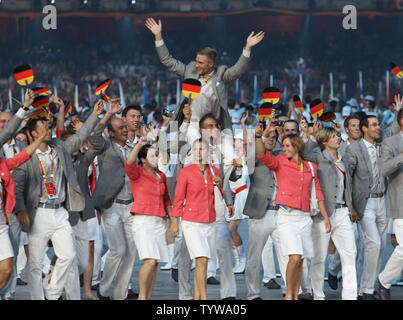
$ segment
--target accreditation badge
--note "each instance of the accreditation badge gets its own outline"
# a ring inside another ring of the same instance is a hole
[[[55,185],[53,181],[47,181],[43,184],[45,184],[45,187],[48,194],[48,199],[54,201],[56,198],[56,189]]]

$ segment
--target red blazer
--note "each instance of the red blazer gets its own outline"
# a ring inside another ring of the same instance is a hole
[[[208,172],[207,183],[206,185],[204,181],[204,176],[196,164],[194,164],[181,169],[178,175],[173,204],[172,216],[177,217],[182,217],[183,220],[195,222],[214,222],[216,218],[214,206],[214,186],[210,169],[210,167]],[[220,176],[220,170],[214,167],[213,166],[214,174]],[[186,201],[185,206],[183,207],[185,199]]]
[[[310,212],[310,206],[312,175],[311,170],[307,161],[303,160],[303,169],[302,173],[298,164],[283,155],[273,156],[270,152],[266,152],[263,157],[258,156],[261,162],[273,171],[275,171],[278,183],[278,191],[276,197],[276,204],[288,206],[305,212]],[[314,169],[315,177],[315,184],[317,199],[319,201],[324,199],[317,173],[317,168],[316,164],[311,162]]]
[[[0,158],[0,175],[1,181],[3,188],[3,196],[2,200],[5,205],[5,213],[11,214],[14,208],[16,202],[15,197],[15,188],[14,181],[10,172],[11,171],[17,168],[27,161],[31,159],[31,156],[27,153],[25,149],[24,150],[12,158],[6,159]]]
[[[143,168],[134,163],[129,165],[125,160],[125,169],[130,181],[134,202],[131,209],[131,213],[134,215],[136,213],[140,214],[165,217],[166,213],[165,206],[171,206],[171,200],[170,200],[166,183],[166,176],[161,172],[157,170],[158,174],[160,175],[160,179],[158,180]]]

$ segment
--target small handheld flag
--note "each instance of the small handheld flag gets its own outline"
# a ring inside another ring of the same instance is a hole
[[[35,119],[36,118],[41,118],[46,117],[47,113],[49,113],[49,111],[44,107],[40,107],[42,108],[37,108],[39,109],[32,111],[34,112],[29,115],[29,118]]]
[[[39,95],[40,96],[35,97],[33,102],[31,106],[38,110],[39,109],[43,107],[48,108],[50,103],[48,97]]]
[[[46,96],[48,96],[52,95],[52,91],[46,88],[38,87],[34,88],[32,90],[39,95]]]
[[[185,97],[189,99],[189,104],[190,104],[192,99],[194,99],[200,94],[201,88],[201,82],[195,79],[186,79],[183,81],[182,88],[182,92]]]
[[[269,119],[270,119],[273,113],[273,104],[269,102],[266,102],[261,105],[258,111],[258,115],[259,121],[264,122]]]
[[[320,121],[325,122],[334,122],[332,121],[336,120],[336,115],[332,112],[327,112],[325,113],[321,116],[319,118]]]
[[[102,100],[105,101],[105,102],[110,104],[110,99],[105,93],[101,93]]]
[[[294,105],[299,113],[299,114],[303,114],[304,110],[303,105],[301,101],[299,96],[298,95],[294,95],[293,98]]]
[[[316,99],[312,101],[310,105],[310,111],[312,118],[317,119],[323,114],[324,108],[322,101],[320,99]]]
[[[105,92],[109,85],[111,81],[111,80],[108,79],[102,82],[96,87],[95,91],[95,95],[97,95],[97,96],[104,92]]]
[[[400,79],[402,79],[403,77],[403,73],[401,69],[395,64],[393,63],[391,63],[392,72]]]
[[[23,65],[16,67],[14,70],[14,76],[18,84],[22,86],[26,86],[30,85],[33,81],[34,80],[34,76],[32,68],[28,65]]]
[[[72,112],[72,103],[69,101],[66,105],[64,113],[65,118],[67,118],[71,116]]]
[[[279,102],[280,98],[280,91],[278,88],[274,87],[269,87],[264,89],[263,96],[265,102],[270,102],[268,103],[276,104]]]

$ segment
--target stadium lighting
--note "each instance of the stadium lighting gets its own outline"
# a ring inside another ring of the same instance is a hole
[[[131,0],[131,4],[134,4],[132,5],[136,4],[136,0]]]
[[[88,0],[83,0],[83,4],[86,5],[88,4]]]

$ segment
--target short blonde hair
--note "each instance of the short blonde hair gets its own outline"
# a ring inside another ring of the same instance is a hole
[[[214,63],[215,63],[217,56],[217,51],[215,49],[208,47],[207,47],[200,49],[197,53],[201,55],[202,55],[206,56],[208,60]]]
[[[325,148],[324,143],[328,142],[333,136],[333,135],[337,134],[337,132],[334,128],[330,127],[323,127],[317,132],[315,137],[317,142],[319,145],[321,150],[324,150]]]

